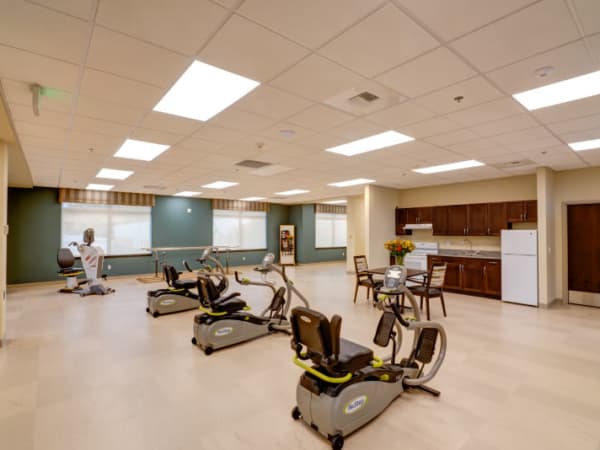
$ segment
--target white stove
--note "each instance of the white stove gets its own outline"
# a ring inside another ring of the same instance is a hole
[[[431,254],[438,254],[438,242],[414,242],[415,248],[412,252],[406,255],[404,259],[404,265],[408,268],[426,271],[428,270],[427,261],[427,256]]]

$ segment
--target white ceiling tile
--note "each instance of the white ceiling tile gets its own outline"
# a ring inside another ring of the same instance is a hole
[[[435,113],[420,105],[412,101],[407,101],[384,110],[382,110],[366,116],[367,120],[399,130],[402,126],[428,119],[435,116]]]
[[[83,58],[89,26],[87,22],[23,1],[10,0],[2,2],[2,13],[0,17],[0,43],[9,46],[74,63],[80,63]]]
[[[69,134],[68,145],[69,151],[91,152],[92,153],[98,152],[103,153],[114,154],[124,141],[126,136],[113,136],[85,131],[74,130]]]
[[[231,107],[223,111],[209,121],[210,123],[216,125],[241,131],[251,133],[266,129],[276,122],[274,119],[268,118],[257,114],[246,112],[235,107]]]
[[[542,125],[537,127],[523,130],[499,135],[489,138],[493,141],[503,145],[519,144],[521,143],[532,142],[541,139],[552,137],[552,136]]]
[[[14,121],[15,129],[19,136],[28,136],[48,139],[56,141],[64,140],[67,133],[66,129],[57,127],[37,124],[33,124],[28,122]]]
[[[324,100],[348,89],[349,89],[365,80],[348,70],[320,56],[313,54],[296,65],[272,81],[272,85],[281,89],[298,94],[302,96],[319,102]]]
[[[31,84],[35,83],[39,85],[56,89],[60,89],[69,92],[73,92],[77,81],[78,71],[78,65],[67,63],[50,58],[40,56],[27,52],[0,45],[0,59],[3,63],[0,66],[0,77]]]
[[[548,136],[540,139],[521,142],[517,142],[509,144],[504,144],[506,148],[512,152],[532,152],[543,149],[563,144],[560,140],[552,136]]]
[[[551,124],[547,126],[554,132],[560,135],[565,134],[572,132],[583,131],[591,129],[599,126],[600,122],[600,114],[594,114],[589,116],[579,118]]]
[[[589,35],[595,33],[600,32],[600,3],[596,0],[573,0],[573,4],[578,18],[581,22],[583,26],[585,35]]]
[[[47,150],[58,150],[62,151],[64,147],[64,139],[58,138],[41,137],[32,135],[19,134],[20,142],[24,149],[29,148],[33,148]]]
[[[377,77],[378,81],[410,97],[415,97],[426,93],[455,83],[475,75],[475,71],[445,47],[441,47],[387,72]]]
[[[165,88],[169,88],[190,65],[191,60],[184,56],[101,27],[96,27],[92,39],[87,60],[87,67],[100,70],[124,77]]]
[[[85,69],[80,92],[80,95],[98,98],[117,103],[127,105],[128,107],[150,109],[155,106],[165,93],[163,89],[143,83],[130,80],[103,72],[91,69]]]
[[[199,153],[217,153],[222,148],[224,144],[193,137],[190,137],[183,140],[177,144],[176,148],[181,148],[188,151]]]
[[[600,34],[597,34],[597,35],[590,37],[587,39],[597,61],[600,60]]]
[[[454,111],[468,108],[503,96],[499,91],[484,79],[478,76],[443,89],[434,92],[415,99],[416,102],[437,113],[444,114]],[[460,101],[454,100],[458,97],[463,97]]]
[[[543,0],[524,9],[455,41],[451,44],[455,49],[481,70],[487,71],[535,54],[564,44],[579,38],[579,34],[566,5],[563,0]]]
[[[594,128],[583,130],[573,131],[566,133],[560,134],[560,138],[566,143],[570,143],[589,140],[600,139],[600,122],[597,122]]]
[[[154,111],[149,112],[139,124],[140,127],[149,129],[170,132],[180,135],[188,135],[200,127],[202,123],[194,120]]]
[[[439,45],[437,41],[422,28],[392,4],[387,4],[383,8],[372,14],[356,25],[349,29],[320,49],[320,53],[368,78],[381,73]],[[393,42],[393,50],[389,46]]]
[[[490,139],[480,139],[456,144],[448,145],[449,149],[457,153],[466,154],[484,154],[488,155],[493,154],[502,154],[507,152],[506,148],[502,145]]]
[[[296,124],[315,131],[323,131],[354,119],[354,116],[327,106],[319,104],[317,104],[308,108],[301,112],[294,115],[289,118],[289,122]]]
[[[451,132],[429,137],[425,139],[428,142],[437,145],[442,146],[446,146],[456,144],[473,140],[477,140],[479,136],[471,131],[466,129],[454,131]]]
[[[450,120],[444,117],[437,117],[435,118],[426,120],[416,123],[403,126],[401,132],[417,139],[429,136],[431,136],[447,132],[461,128],[461,126]]]
[[[327,134],[314,134],[300,139],[295,143],[302,145],[306,147],[314,150],[316,149],[321,150],[345,143],[347,140],[346,138],[338,136],[334,136]]]
[[[194,55],[214,33],[227,17],[228,11],[220,6],[206,0],[171,0],[167,2],[160,0],[101,0],[96,20],[99,24],[158,45],[189,55]]]
[[[529,114],[521,114],[513,116],[504,119],[491,121],[486,123],[480,124],[470,128],[474,132],[482,137],[486,137],[506,133],[513,131],[517,131],[538,126],[538,122]]]
[[[544,108],[533,111],[532,114],[545,124],[554,123],[578,118],[600,113],[600,95],[587,98],[554,106]]]
[[[338,34],[349,26],[355,23],[382,4],[382,0],[332,0],[325,2],[317,0],[306,0],[299,2],[275,2],[268,0],[246,0],[238,9],[239,13],[309,48],[316,48]]]
[[[96,119],[88,117],[76,116],[74,117],[72,129],[77,131],[101,134],[118,137],[126,137],[132,129],[132,126],[109,121]]]
[[[244,76],[260,82],[266,82],[307,55],[308,51],[300,46],[260,26],[234,14],[210,41],[200,54],[198,59],[215,66]]]
[[[446,40],[450,40],[498,19],[533,2],[533,0],[478,0],[474,1],[470,0],[430,0],[426,1],[418,0],[398,0],[399,3],[424,22],[435,32]]]
[[[235,105],[240,109],[276,119],[284,119],[306,108],[313,103],[302,98],[271,87],[267,85],[261,85],[241,99]]]
[[[500,99],[451,113],[447,115],[448,118],[460,124],[467,126],[473,126],[482,123],[501,119],[523,113],[523,107],[510,97],[506,97]]]
[[[374,135],[388,130],[388,128],[365,121],[361,119],[356,119],[339,126],[335,127],[329,130],[329,133],[334,136],[338,136],[342,138],[348,139],[348,141],[359,139]]]
[[[27,122],[32,124],[56,127],[64,129],[68,129],[70,115],[62,112],[47,110],[41,110],[39,116],[34,115],[32,107],[18,104],[9,104],[9,108],[14,121],[18,121]]]
[[[295,143],[299,140],[308,137],[316,132],[288,122],[280,122],[269,128],[262,131],[260,135],[268,138],[285,142],[291,142]]]
[[[30,2],[66,13],[66,14],[86,20],[90,18],[94,4],[94,0],[30,0]]]
[[[193,137],[219,143],[226,143],[241,141],[248,133],[225,128],[210,124],[205,124],[193,134]]]
[[[177,143],[182,140],[182,135],[167,132],[150,129],[142,128],[137,128],[128,136],[134,139],[161,144],[168,145],[173,145]]]
[[[99,119],[108,119],[111,121],[129,125],[134,125],[138,123],[146,112],[142,109],[131,108],[125,105],[102,100],[100,98],[80,96],[77,103],[77,114],[81,116]]]
[[[499,87],[509,94],[513,94],[577,76],[595,70],[595,65],[583,41],[581,40],[566,45],[491,72],[487,74]],[[553,67],[552,71],[546,76],[541,78],[535,75],[536,70],[546,67]]]

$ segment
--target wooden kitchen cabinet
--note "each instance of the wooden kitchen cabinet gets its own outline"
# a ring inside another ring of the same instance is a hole
[[[448,206],[437,206],[432,208],[432,231],[433,235],[448,235]]]
[[[537,201],[535,200],[532,200],[524,202],[525,222],[537,222]]]
[[[446,262],[447,266],[445,276],[444,289],[461,291],[461,258],[454,258],[444,257],[441,262]]]
[[[509,223],[532,222],[537,222],[537,200],[531,200],[525,201],[506,202],[507,220]]]
[[[413,231],[409,230],[405,230],[404,227],[407,223],[407,208],[395,208],[395,227],[396,235],[400,236],[407,235],[411,235]]]
[[[492,236],[500,236],[500,230],[508,228],[508,223],[506,209],[506,203],[502,202],[498,203],[488,203],[487,219],[488,227],[487,231],[487,235]]]
[[[483,289],[485,294],[493,297],[500,298],[501,296],[501,266],[500,261],[489,260],[484,262],[483,271],[484,269],[484,284]]]
[[[484,264],[483,260],[472,258],[464,258],[461,262],[461,287],[462,291],[477,294],[484,292],[484,269],[483,271]]]
[[[501,264],[500,260],[493,260],[482,258],[461,257],[453,256],[431,255],[427,258],[429,268],[435,262],[445,262],[447,265],[444,289],[449,291],[471,295],[486,296],[494,298],[501,298]]]
[[[488,203],[483,204],[471,204],[467,205],[467,227],[466,234],[470,236],[486,236],[488,231]]]
[[[417,208],[407,208],[407,223],[412,224],[419,224],[432,223],[432,207],[419,207]]]
[[[467,223],[467,205],[453,205],[448,207],[447,231],[447,235],[452,235],[457,236],[462,235],[466,235]]]

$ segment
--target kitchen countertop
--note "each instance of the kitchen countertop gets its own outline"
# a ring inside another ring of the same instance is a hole
[[[443,249],[439,249],[438,256],[445,256],[467,258],[482,259],[486,259],[501,260],[501,253],[497,251],[476,251],[476,254],[467,254],[465,250]]]

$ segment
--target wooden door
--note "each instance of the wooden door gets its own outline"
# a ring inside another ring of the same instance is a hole
[[[395,208],[395,221],[396,235],[410,235],[412,232],[409,230],[404,230],[404,226],[406,225],[407,210],[403,208]]]
[[[537,222],[537,202],[536,200],[533,200],[529,201],[525,201],[524,204],[524,212],[525,222]]]
[[[462,259],[458,258],[444,258],[444,262],[446,262],[447,266],[445,278],[444,288],[457,290],[461,289],[461,275],[460,271]]]
[[[600,204],[588,204],[584,205],[569,205],[567,208],[568,230],[568,290],[592,293],[600,293]]]
[[[480,293],[484,291],[483,261],[479,259],[464,258],[462,262],[462,269],[461,273],[462,289],[466,292],[475,292]]]
[[[467,205],[454,205],[452,206],[448,206],[448,217],[447,234],[457,236],[462,235],[466,235],[467,221]]]
[[[507,220],[512,223],[517,222],[524,222],[524,201],[518,201],[516,202],[507,202],[506,205]]]
[[[419,211],[419,222],[417,223],[432,223],[432,208],[430,207],[420,207],[418,213]]]
[[[502,202],[498,203],[492,203],[488,204],[488,217],[487,215],[488,227],[487,234],[491,236],[499,236],[502,229],[506,229],[508,225],[506,210],[506,203]]]
[[[485,204],[471,204],[467,205],[467,235],[478,236],[483,236],[487,235],[488,225],[487,221],[488,213],[488,207],[487,203]]]
[[[417,224],[418,222],[419,208],[407,208],[406,211],[406,223],[409,224]]]
[[[501,298],[501,265],[500,261],[484,261],[484,293],[497,298]]]
[[[432,208],[432,221],[433,235],[448,235],[448,206],[438,206]]]

